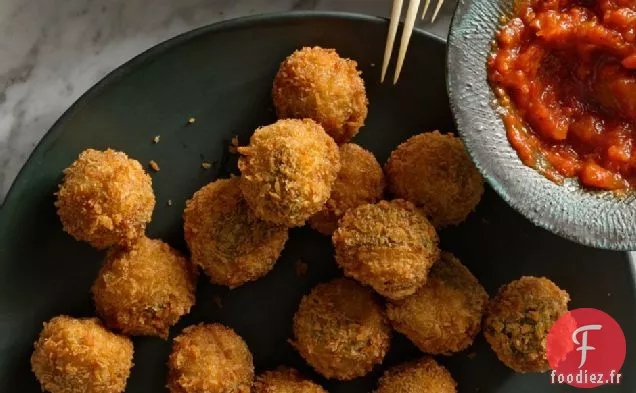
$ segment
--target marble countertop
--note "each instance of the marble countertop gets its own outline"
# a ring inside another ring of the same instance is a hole
[[[388,17],[392,4],[392,0],[75,0],[53,1],[25,0],[5,0],[0,3],[0,202],[3,200],[15,177],[37,143],[57,119],[78,97],[109,72],[141,52],[171,37],[195,28],[222,20],[253,14],[294,10],[327,10],[356,12]],[[445,37],[456,0],[446,0],[440,16],[434,24],[422,24],[418,26]]]

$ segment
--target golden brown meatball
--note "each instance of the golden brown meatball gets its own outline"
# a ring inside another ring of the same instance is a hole
[[[484,336],[500,360],[507,366],[517,372],[544,372],[550,368],[546,355],[546,342],[549,331],[556,320],[568,311],[567,305],[570,299],[568,293],[547,278],[527,277],[522,278],[501,287],[498,294],[488,305],[484,321]]]
[[[436,131],[417,135],[409,139],[393,151],[385,167],[389,191],[397,197],[409,200],[425,211],[425,212],[437,228],[461,223],[480,201],[483,190],[483,179],[470,158],[461,140],[451,134],[443,134]]]
[[[397,300],[413,294],[421,286],[425,283],[429,269],[439,258],[438,236],[434,228],[425,217],[411,203],[401,200],[383,201],[376,204],[366,204],[348,211],[340,221],[339,226],[332,237],[336,255],[336,260],[346,275],[374,288],[378,293],[390,299]]]
[[[388,370],[380,380],[375,393],[457,393],[457,384],[447,369],[439,364],[432,357],[425,357],[419,360],[394,367]]]
[[[31,367],[43,390],[53,393],[119,393],[124,392],[133,362],[133,344],[129,338],[115,334],[104,328],[97,318],[85,319],[78,319],[65,316],[58,316],[45,323],[43,329],[34,345],[35,348],[31,358]]]
[[[195,193],[192,199],[187,202],[184,214],[184,229],[185,239],[191,251],[193,263],[203,268],[213,283],[234,288],[264,276],[272,269],[288,238],[288,231],[286,227],[261,220],[250,211],[242,195],[239,185],[239,178],[219,179],[207,185]]]
[[[309,222],[312,228],[326,235],[330,235],[336,230],[339,220],[346,211],[366,203],[375,203],[381,199],[384,191],[385,184],[384,175],[382,169],[372,153],[353,143],[349,143],[339,146],[341,169],[333,186],[330,197],[321,211],[310,217]]]
[[[327,378],[342,380],[350,380],[367,374],[376,365],[381,364],[390,344],[390,327],[383,308],[372,292],[354,281],[347,279],[337,279],[330,282],[317,285],[308,295],[303,298],[295,315],[293,328],[295,339],[294,345],[304,359],[318,372]]]
[[[269,371],[262,374],[256,378],[252,393],[328,393],[321,386],[309,380],[302,377],[296,370],[289,368],[280,368],[274,371]]]
[[[185,257],[162,241],[150,239],[144,236],[140,238],[129,247],[117,247],[110,250],[95,282],[92,287],[93,296],[98,314],[110,328],[117,329],[128,335],[147,335],[167,338],[169,330],[181,317],[189,312],[195,301],[196,279],[198,275],[196,270]]]
[[[387,314],[394,328],[408,337],[422,352],[434,354],[448,354],[466,349],[471,345],[475,337],[480,331],[481,321],[489,296],[479,282],[461,262],[449,252],[442,252],[439,261],[434,264],[429,273],[427,281],[416,293],[402,300],[387,305]]]
[[[103,249],[119,243],[127,243],[144,234],[146,224],[150,222],[155,203],[151,179],[138,161],[128,158],[126,154],[109,149],[102,151],[89,149],[82,152],[77,160],[64,170],[64,177],[57,193],[56,207],[65,231],[78,240],[87,242],[98,249]]]
[[[272,96],[279,118],[310,118],[321,124],[329,135],[339,144],[347,142],[356,135],[366,119],[368,102],[364,84],[355,61],[341,58],[334,49],[312,48],[306,47],[296,51],[282,63],[273,83]]]
[[[201,324],[186,328],[179,336],[174,339],[172,351],[168,364],[169,369],[167,386],[171,393],[249,393],[254,376],[253,358],[245,342],[231,329],[219,324]]]
[[[301,120],[289,119],[279,121],[271,125],[257,129],[251,138],[249,146],[237,148],[241,156],[238,164],[242,174],[240,186],[248,205],[258,217],[277,224],[289,226],[302,226],[309,217],[320,210],[328,198],[340,167],[339,151],[333,139],[326,134],[320,125],[309,119]]]

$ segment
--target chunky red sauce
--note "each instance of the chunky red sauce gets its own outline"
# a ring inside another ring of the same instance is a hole
[[[517,7],[516,17],[509,20],[497,34],[495,49],[488,62],[488,78],[504,107],[503,116],[509,140],[524,163],[539,170],[554,181],[560,182],[567,177],[578,177],[581,183],[588,187],[613,190],[636,187],[636,0],[521,0]]]

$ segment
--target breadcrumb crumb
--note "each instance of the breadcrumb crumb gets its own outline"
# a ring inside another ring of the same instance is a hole
[[[156,144],[160,142],[160,135],[156,135],[155,137],[154,135],[153,142],[154,143]]]
[[[190,125],[195,123],[196,122],[196,118],[192,117],[191,117],[187,120],[187,124]]]
[[[172,206],[173,202],[170,198],[167,202],[168,207],[169,206]]]
[[[201,165],[202,168],[206,170],[211,168],[212,166],[212,164],[207,162],[202,162]]]
[[[149,163],[150,168],[154,171],[157,172],[161,171],[159,166],[154,160],[150,160]]]
[[[308,264],[300,260],[296,262],[296,273],[298,277],[300,277],[304,276],[307,272],[308,268]]]

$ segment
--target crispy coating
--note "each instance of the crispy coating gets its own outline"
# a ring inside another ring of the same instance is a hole
[[[191,251],[193,262],[205,270],[212,283],[234,288],[264,276],[273,268],[288,238],[288,231],[286,227],[261,220],[250,211],[242,195],[239,185],[239,178],[234,177],[230,179],[220,179],[205,186],[194,194],[193,198],[187,202],[184,214],[184,231],[185,239]]]
[[[487,308],[484,320],[484,336],[500,360],[507,366],[517,372],[544,372],[550,368],[546,355],[546,342],[549,331],[556,320],[568,311],[567,305],[570,299],[568,293],[547,278],[527,277],[522,278],[501,287],[497,296],[491,300]]]
[[[394,367],[388,370],[380,380],[375,393],[457,393],[457,385],[450,373],[446,368],[439,364],[432,357],[425,357],[421,359]]]
[[[347,142],[356,135],[366,119],[368,102],[363,79],[355,61],[341,58],[334,49],[325,49],[318,47],[306,47],[296,51],[282,63],[275,78],[272,91],[273,100],[279,118],[310,118],[321,124],[329,135],[339,144]]]
[[[171,393],[249,393],[254,377],[254,369],[252,355],[243,339],[231,329],[219,324],[201,324],[185,328],[179,336],[174,339],[172,351],[168,363],[168,388]]]
[[[307,363],[326,378],[342,380],[350,380],[367,374],[376,365],[381,364],[390,345],[390,327],[383,308],[371,291],[352,280],[342,278],[318,285],[309,294],[303,298],[295,315],[293,327],[295,339],[293,344]]]
[[[402,300],[387,304],[387,314],[394,328],[408,337],[422,352],[434,354],[448,354],[463,350],[470,346],[480,330],[482,317],[488,301],[488,294],[471,272],[454,256],[447,252],[442,252],[439,260],[434,264],[429,273],[427,283],[414,294]]]
[[[410,203],[402,199],[362,205],[347,212],[340,221],[338,229],[334,233],[332,240],[335,248],[336,260],[346,275],[374,288],[378,293],[392,300],[397,300],[413,294],[421,286],[425,283],[430,268],[439,258],[438,236],[434,228],[422,213]]]
[[[93,296],[98,314],[109,328],[121,330],[126,335],[146,335],[167,338],[169,330],[181,317],[189,312],[195,301],[196,280],[198,273],[185,257],[162,241],[148,238],[144,236],[128,247],[117,247],[110,250],[95,282],[92,287]]]
[[[294,369],[282,367],[274,371],[269,371],[265,372],[256,378],[252,391],[252,393],[328,393],[321,386],[309,380],[304,378]]]
[[[64,177],[56,194],[57,198],[55,205],[65,231],[78,240],[87,242],[98,249],[104,249],[116,244],[126,244],[143,235],[147,223],[150,222],[155,203],[151,179],[138,161],[128,158],[126,154],[109,149],[102,151],[87,149],[80,154],[78,159],[69,167],[64,170]]]
[[[373,154],[356,144],[348,143],[339,147],[341,167],[333,187],[329,198],[321,211],[310,217],[309,222],[312,228],[326,235],[331,235],[337,228],[339,219],[349,210],[365,203],[374,203],[380,200],[384,192],[385,182],[383,171]]]
[[[461,140],[451,134],[442,134],[435,131],[420,134],[410,138],[393,151],[385,166],[385,170],[389,190],[394,196],[408,200],[422,208],[437,228],[461,223],[480,201],[483,190],[483,179],[470,158]]]
[[[309,119],[300,120],[289,119],[278,121],[271,125],[257,129],[250,140],[250,145],[246,147],[239,147],[238,151],[241,155],[238,165],[242,173],[240,186],[247,203],[259,218],[278,224],[289,226],[302,226],[309,217],[320,210],[329,197],[333,184],[340,169],[340,160],[337,146],[331,137],[327,135],[319,124]]]
[[[57,316],[46,322],[34,346],[34,351],[31,358],[31,367],[43,390],[52,393],[120,393],[124,391],[133,363],[133,344],[129,338],[108,331],[97,318],[79,319],[63,316]]]

